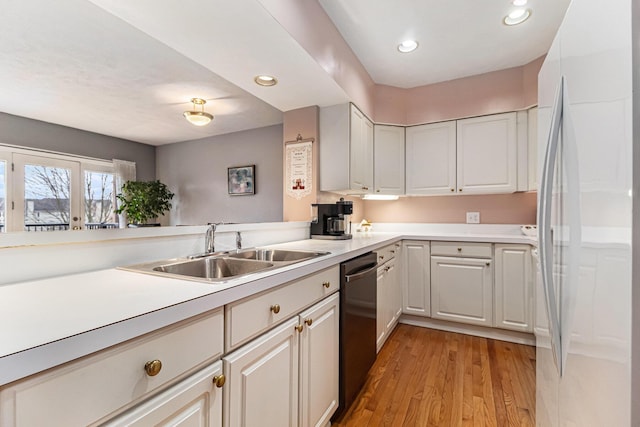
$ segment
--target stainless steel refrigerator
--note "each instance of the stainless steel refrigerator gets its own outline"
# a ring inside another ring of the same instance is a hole
[[[536,419],[539,426],[621,426],[640,425],[640,419],[634,412],[640,405],[632,389],[634,382],[632,367],[633,348],[632,331],[633,297],[632,293],[633,197],[633,141],[640,132],[633,124],[634,109],[633,78],[640,70],[632,64],[632,38],[638,39],[638,29],[632,25],[632,0],[591,1],[573,0],[538,76],[538,115],[539,178],[538,201],[539,259],[534,328],[537,344],[537,392]]]

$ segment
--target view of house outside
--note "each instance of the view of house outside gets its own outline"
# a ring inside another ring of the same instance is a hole
[[[25,205],[24,220],[26,231],[52,231],[69,229],[71,216],[70,200],[71,196],[71,171],[65,168],[36,165],[25,165],[25,188],[24,201]],[[113,211],[114,201],[114,177],[112,173],[85,171],[83,198],[85,214],[84,220],[86,228],[104,228],[108,225],[115,226],[115,215]]]

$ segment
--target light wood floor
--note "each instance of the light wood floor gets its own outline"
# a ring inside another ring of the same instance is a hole
[[[381,350],[363,389],[349,410],[335,426],[518,426],[535,426],[535,347],[516,344],[400,324],[395,330]]]

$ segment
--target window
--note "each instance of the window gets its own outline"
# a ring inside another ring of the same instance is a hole
[[[115,202],[115,177],[113,165],[111,162],[50,153],[45,153],[22,149],[10,149],[0,146],[0,232],[9,231],[50,231],[113,228],[118,228],[114,212]]]

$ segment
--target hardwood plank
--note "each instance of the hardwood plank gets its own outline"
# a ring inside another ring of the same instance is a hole
[[[334,426],[375,426],[535,426],[535,348],[521,345],[406,325],[399,325],[389,338],[380,352],[363,389],[352,406]]]

